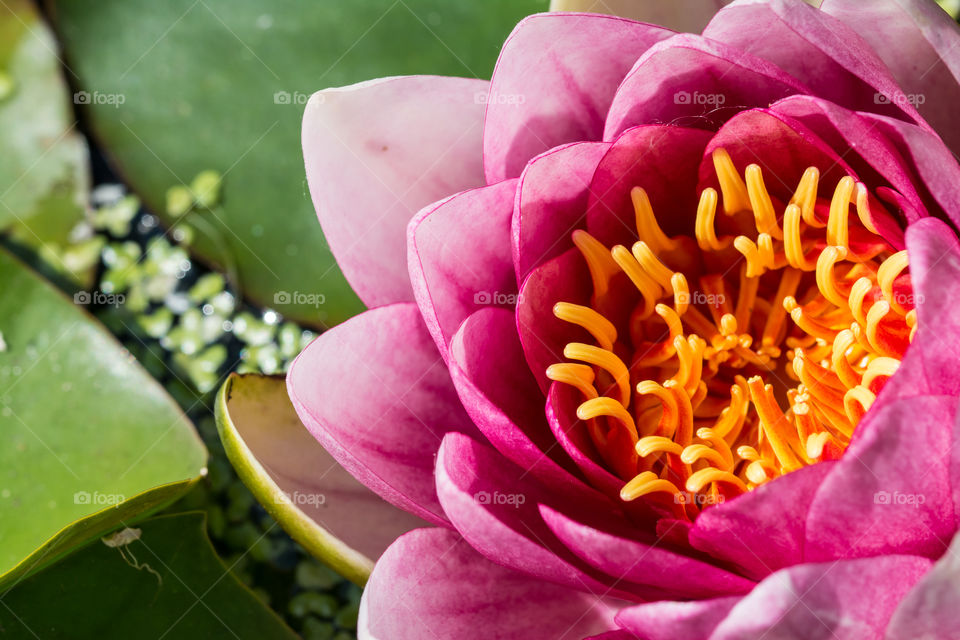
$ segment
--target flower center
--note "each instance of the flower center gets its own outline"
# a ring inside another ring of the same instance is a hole
[[[748,165],[742,178],[726,151],[719,149],[712,154],[723,203],[723,217],[717,219],[718,194],[712,187],[702,190],[693,236],[667,236],[659,225],[644,189],[636,187],[631,191],[639,240],[629,249],[621,245],[609,248],[583,230],[574,231],[573,240],[589,267],[594,291],[589,306],[558,302],[553,311],[557,318],[586,329],[595,343],[571,342],[564,349],[565,362],[548,367],[549,379],[575,387],[585,398],[577,411],[601,460],[625,483],[619,495],[628,502],[642,497],[691,521],[706,506],[745,492],[781,475],[819,461],[836,459],[844,452],[859,421],[898,366],[917,328],[906,251],[896,251],[878,234],[871,217],[871,199],[865,186],[848,176],[838,182],[830,200],[818,198],[819,170],[808,167],[788,204],[778,206],[765,187],[760,166]]]

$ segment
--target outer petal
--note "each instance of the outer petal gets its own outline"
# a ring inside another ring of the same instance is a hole
[[[684,602],[665,601],[642,604],[623,609],[616,616],[617,623],[646,640],[675,640],[679,638],[686,640],[707,640],[712,632],[741,598],[732,596],[721,598]]]
[[[749,53],[769,60],[811,88],[814,94],[852,109],[876,112],[896,117],[920,120],[914,107],[905,100],[905,95],[879,57],[859,35],[841,21],[798,0],[739,0],[720,11],[705,29],[703,35],[732,45]]]
[[[803,562],[807,515],[812,499],[834,463],[825,462],[795,471],[726,503],[706,509],[696,520],[690,532],[690,544],[720,561],[728,563],[745,575],[755,579],[760,579],[779,569]]]
[[[416,76],[380,79],[316,93],[307,104],[303,120],[302,143],[309,187],[324,233],[339,266],[363,302],[370,307],[414,299],[405,268],[404,228],[414,213],[426,205],[452,193],[483,184],[481,148],[483,101],[489,83],[483,81],[448,77]]]
[[[958,608],[957,585],[960,580],[960,535],[954,537],[949,549],[930,571],[919,580],[911,591],[907,593],[893,614],[885,636],[886,640],[932,640],[960,635],[960,606]]]
[[[579,11],[614,15],[653,24],[665,26],[675,30],[699,33],[720,7],[730,0],[645,0],[641,3],[634,0],[551,0],[550,11]]]
[[[438,502],[433,477],[434,456],[446,431],[477,432],[461,406],[447,372],[413,303],[402,303],[368,311],[322,334],[297,357],[288,374],[288,392],[300,417],[309,431],[351,474],[391,503],[436,524],[448,523]]]
[[[937,131],[954,152],[960,152],[960,131],[957,127],[955,105],[960,102],[960,30],[953,18],[934,3],[926,0],[875,0],[865,3],[854,0],[826,0],[820,8],[843,21],[870,44],[887,66],[906,93],[907,98]]]
[[[738,603],[710,636],[710,640],[754,640],[761,637],[782,640],[832,640],[837,638],[864,640],[881,638],[887,622],[900,599],[931,565],[930,560],[909,556],[887,556],[849,561],[803,565],[780,571],[770,576]]]
[[[491,81],[484,132],[484,168],[488,184],[519,176],[525,164],[535,156],[551,148],[568,142],[599,140],[603,131],[604,118],[619,83],[636,60],[648,47],[672,34],[668,29],[615,17],[586,14],[539,14],[527,18],[518,24],[504,45]]]
[[[559,586],[542,582],[490,562],[477,553],[456,533],[440,529],[419,529],[404,535],[391,546],[377,564],[362,598],[358,627],[358,640],[423,640],[427,638],[467,640],[549,638],[574,640],[612,628],[610,607],[598,598]]]
[[[666,123],[710,129],[715,129],[737,112],[748,107],[764,107],[788,95],[809,93],[802,84],[770,62],[728,45],[691,34],[680,34],[653,46],[641,56],[619,87],[608,114],[604,131],[604,140],[611,140],[631,126],[653,123]]]
[[[416,298],[427,326],[444,360],[448,358],[448,343],[461,324],[473,311],[493,305],[513,307],[516,302],[517,286],[511,254],[510,230],[517,180],[509,180],[497,184],[460,193],[425,208],[412,219],[408,228],[408,267]]]
[[[928,217],[908,228],[907,241],[920,326],[903,362],[859,425],[849,448],[822,485],[811,506],[807,537],[807,559],[816,560],[894,553],[913,553],[934,557],[939,556],[957,528],[955,483],[951,476],[951,455],[955,457],[953,428],[960,391],[960,375],[955,364],[960,356],[960,311],[954,302],[960,294],[960,244],[943,222]]]
[[[587,143],[571,144],[553,149],[532,160],[523,171],[518,188],[512,224],[513,254],[518,286],[534,268],[561,254],[572,246],[570,236],[573,230],[584,226],[588,189],[597,165],[610,145],[606,143]]]

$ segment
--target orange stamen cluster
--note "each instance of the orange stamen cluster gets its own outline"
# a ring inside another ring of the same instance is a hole
[[[788,203],[777,203],[767,190],[759,165],[749,165],[741,177],[725,150],[716,150],[713,159],[722,198],[723,224],[717,222],[718,192],[708,187],[701,194],[693,236],[667,236],[659,225],[644,189],[631,191],[639,240],[631,247],[607,247],[582,229],[572,238],[590,270],[594,292],[589,307],[560,301],[553,309],[557,318],[585,329],[593,340],[567,344],[563,362],[548,367],[549,379],[574,387],[584,398],[577,411],[605,465],[625,482],[620,497],[627,502],[646,496],[655,504],[670,504],[675,516],[693,519],[703,506],[740,494],[781,475],[819,461],[839,458],[858,424],[902,359],[917,328],[905,251],[895,251],[873,227],[867,188],[846,176],[837,182],[830,200],[818,199],[819,170],[808,168]],[[619,329],[604,313],[616,304],[617,280],[629,280],[632,311]]]

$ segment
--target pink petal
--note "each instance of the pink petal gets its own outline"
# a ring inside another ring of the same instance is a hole
[[[616,616],[617,623],[646,640],[707,640],[712,632],[741,598],[737,597],[724,597],[715,599],[686,602],[662,601],[642,604],[623,609]],[[631,638],[638,637],[631,634]]]
[[[694,547],[735,568],[745,575],[758,580],[779,569],[803,562],[807,515],[812,500],[833,463],[825,462],[795,471],[736,498],[706,509],[696,520],[690,532],[690,542]]]
[[[406,271],[405,225],[417,210],[452,193],[483,184],[481,148],[483,101],[488,85],[485,81],[446,77],[414,76],[380,79],[316,93],[308,102],[303,119],[302,143],[309,189],[328,243],[341,269],[363,302],[370,307],[414,299]]]
[[[440,529],[419,529],[406,534],[393,544],[376,565],[362,597],[358,628],[358,640],[424,640],[428,638],[467,640],[550,638],[574,640],[612,628],[612,608],[597,597],[537,580],[490,562],[477,553],[456,533]]]
[[[551,0],[550,11],[576,11],[609,14],[657,25],[661,25],[679,31],[700,32],[717,10],[730,0],[645,0],[641,3],[634,0]]]
[[[754,586],[754,582],[664,546],[662,540],[652,535],[644,536],[635,530],[624,528],[621,536],[583,524],[547,506],[540,506],[540,512],[551,531],[572,551],[591,566],[616,579],[651,587],[662,593],[657,597],[696,598],[707,598],[748,592]]]
[[[572,246],[570,236],[574,229],[584,227],[588,188],[598,163],[610,145],[605,143],[574,143],[553,149],[532,160],[525,168],[520,178],[512,226],[513,256],[519,285],[535,267],[559,255]]]
[[[960,31],[954,20],[943,9],[926,0],[875,0],[865,3],[854,0],[825,0],[821,9],[841,20],[868,42],[891,71],[894,77],[923,117],[933,126],[951,149],[960,153],[960,130],[956,125],[956,106],[960,101]]]
[[[858,34],[839,20],[805,3],[794,0],[772,0],[765,2],[739,0],[721,10],[704,30],[704,37],[715,39],[772,62],[810,88],[814,94],[851,109],[874,112],[922,122],[915,108],[904,100],[904,94],[881,59]]]
[[[878,133],[884,136],[893,143],[918,177],[917,183],[929,211],[934,215],[947,218],[955,225],[960,224],[960,168],[954,155],[937,136],[917,126],[897,120],[865,113],[863,117],[873,125]]]
[[[434,456],[446,431],[478,433],[461,406],[446,369],[423,324],[415,304],[403,303],[368,311],[322,334],[301,353],[292,365],[287,378],[289,395],[304,425],[334,458],[356,478],[393,504],[433,523],[447,524],[437,498],[433,478]]]
[[[955,637],[960,631],[960,610],[957,606],[957,585],[960,580],[960,536],[955,536],[948,550],[903,598],[893,614],[886,632],[885,640],[910,640]]]
[[[673,234],[692,226],[698,198],[696,187],[696,169],[704,149],[712,135],[709,131],[672,126],[650,124],[636,127],[625,132],[616,139],[598,166],[591,185],[587,216],[587,230],[608,246],[623,244],[630,246],[637,240],[635,216],[630,197],[631,188],[638,186],[646,190],[654,212],[667,232]]]
[[[628,599],[638,599],[628,591],[634,588],[626,582],[613,589],[608,583],[613,581],[588,567],[574,556],[549,530],[538,511],[538,503],[562,499],[561,495],[540,486],[522,469],[509,462],[493,449],[461,434],[451,433],[445,437],[439,453],[436,474],[438,495],[445,511],[453,524],[473,548],[494,562],[544,580],[576,589]],[[613,508],[602,497],[592,501],[572,501],[564,505],[570,509],[608,512]]]
[[[710,640],[805,639],[881,639],[891,615],[899,600],[930,567],[930,560],[909,556],[887,556],[874,558],[818,564],[806,564],[779,571],[766,579],[736,605],[710,636]]]
[[[454,384],[468,413],[482,433],[504,456],[559,492],[585,500],[595,499],[600,496],[581,480],[574,464],[557,445],[544,416],[544,400],[526,364],[517,334],[514,315],[506,309],[488,308],[472,314],[462,325],[451,342],[450,369]]]
[[[541,14],[527,17],[515,29],[504,45],[491,81],[484,131],[484,168],[488,184],[519,176],[525,164],[535,156],[551,148],[568,142],[599,140],[602,134],[604,118],[617,87],[634,62],[649,46],[673,33],[660,27],[615,17],[585,14]]]
[[[956,365],[960,351],[960,311],[954,303],[960,290],[960,246],[950,229],[940,221],[929,217],[908,227],[907,240],[914,293],[917,303],[919,329],[901,365],[858,426],[851,445],[827,477],[811,505],[806,550],[807,559],[815,560],[897,553],[938,556],[958,528],[951,471],[951,455],[955,439],[953,434],[960,380]]]
[[[734,47],[691,34],[679,34],[652,46],[639,59],[618,88],[606,120],[603,139],[611,140],[632,126],[653,123],[668,123],[714,130],[738,111],[751,107],[764,107],[788,95],[809,93],[802,84],[773,64]]]
[[[408,246],[408,267],[416,299],[428,328],[443,358],[447,361],[449,341],[462,323],[473,311],[492,305],[515,306],[517,287],[511,254],[510,230],[517,180],[510,180],[493,185],[460,193],[423,209],[411,221],[407,230]]]

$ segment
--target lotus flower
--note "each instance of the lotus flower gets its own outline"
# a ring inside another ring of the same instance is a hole
[[[960,376],[960,243],[960,168],[953,154],[960,150],[960,33],[945,12],[926,0],[826,0],[819,9],[796,0],[739,0],[717,12],[698,36],[620,17],[554,12],[524,19],[505,43],[491,81],[425,76],[386,78],[317,93],[306,107],[302,140],[310,191],[333,254],[369,311],[321,335],[296,361],[288,377],[288,392],[305,426],[348,471],[387,501],[426,522],[395,540],[378,561],[362,599],[361,638],[712,638],[960,638],[956,598],[960,465],[953,444]]]

